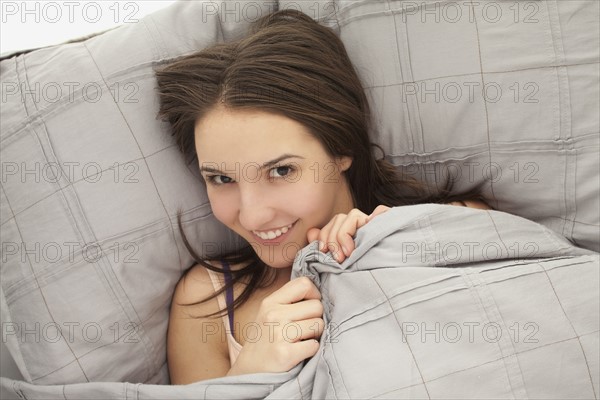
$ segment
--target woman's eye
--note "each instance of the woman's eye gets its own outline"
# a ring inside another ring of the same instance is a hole
[[[290,166],[280,166],[274,168],[270,170],[269,177],[272,178],[281,178],[286,176],[292,172],[293,168]]]
[[[227,184],[233,182],[233,179],[227,176],[221,175],[212,175],[207,177],[208,181],[213,184],[218,185]]]

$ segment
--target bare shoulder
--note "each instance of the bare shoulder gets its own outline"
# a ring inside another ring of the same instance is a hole
[[[207,268],[197,264],[183,277],[177,285],[171,304],[167,342],[168,361],[171,380],[171,384],[184,384],[226,375],[230,367],[228,350],[222,318],[209,315],[219,311],[219,305],[216,298],[205,300],[215,293]]]
[[[215,291],[207,269],[203,265],[197,264],[190,269],[180,280],[177,285],[174,294],[172,303],[177,306],[188,305],[197,303],[212,295]],[[218,305],[216,300],[214,301],[208,301],[203,304],[199,303],[198,307],[194,307],[194,311],[208,311],[208,314],[218,310]],[[215,309],[210,312],[213,307]]]

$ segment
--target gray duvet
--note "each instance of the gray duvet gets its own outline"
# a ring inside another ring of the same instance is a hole
[[[321,289],[327,326],[316,357],[284,374],[259,374],[222,378],[181,386],[105,382],[44,386],[1,378],[3,387],[27,399],[55,398],[70,399],[232,399],[267,398],[273,399],[400,398],[574,398],[597,399],[600,392],[599,343],[599,254],[577,247],[544,226],[507,213],[433,204],[392,208],[357,231],[355,252],[341,265],[311,244],[301,251],[295,261],[293,275],[310,277]]]

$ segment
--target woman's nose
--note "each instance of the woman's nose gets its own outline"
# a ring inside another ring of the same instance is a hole
[[[273,199],[263,190],[261,190],[259,183],[251,183],[249,182],[245,185],[240,185],[240,200],[239,219],[242,226],[248,230],[261,230],[269,227],[268,223],[274,218],[274,210],[272,206]]]

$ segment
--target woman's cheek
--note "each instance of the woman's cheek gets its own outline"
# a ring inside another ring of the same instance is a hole
[[[208,189],[208,197],[211,207],[212,211],[214,215],[219,221],[227,226],[233,225],[236,213],[234,202],[232,201],[231,196],[227,196],[222,190]]]
[[[329,220],[335,192],[325,184],[316,184],[313,182],[303,182],[301,181],[290,185],[295,190],[287,196],[287,205],[291,213],[304,220],[311,227],[319,225],[325,225]]]

